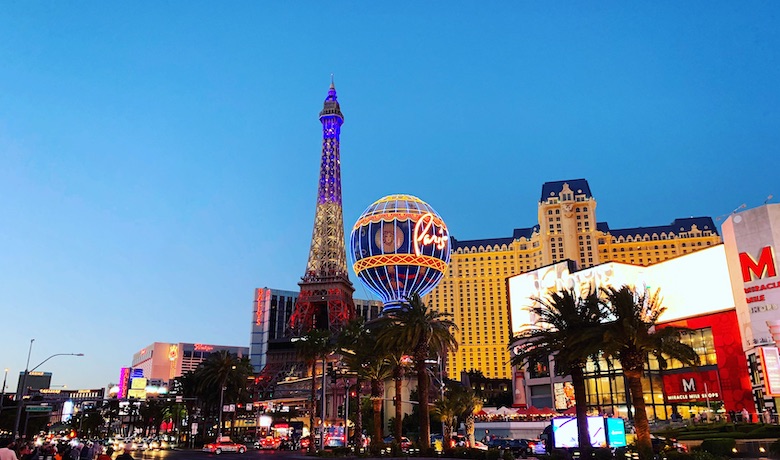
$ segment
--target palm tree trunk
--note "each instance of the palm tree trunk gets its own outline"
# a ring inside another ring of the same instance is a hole
[[[315,432],[314,421],[316,409],[316,366],[317,362],[316,359],[311,361],[311,388],[310,399],[311,403],[310,408],[309,424],[310,440],[308,449],[310,453],[316,452],[314,438],[315,440]]]
[[[637,444],[640,460],[652,460],[653,456],[652,443],[650,436],[650,431],[643,394],[641,379],[642,370],[629,370],[624,368],[624,374],[628,381],[631,394],[631,398],[634,408],[634,426],[636,433]]]
[[[427,356],[427,350],[423,353],[416,353],[415,360],[415,364],[417,372],[419,403],[419,411],[420,437],[418,441],[421,449],[430,449],[430,410],[428,402],[429,398],[429,380],[425,360]]]
[[[574,366],[571,372],[572,382],[572,386],[574,387],[575,399],[576,417],[578,430],[579,446],[581,453],[580,458],[590,458],[590,454],[592,447],[590,443],[590,439],[588,427],[587,412],[587,397],[583,367],[579,366]]]
[[[383,399],[382,394],[381,381],[373,379],[371,382],[371,396],[373,415],[373,433],[372,446],[381,446],[383,442],[382,437],[382,423],[381,412]]]
[[[402,381],[404,373],[403,366],[399,363],[398,363],[395,370],[394,380],[395,380],[395,399],[394,403],[395,407],[394,435],[397,442],[400,444],[402,435],[402,400],[401,396],[402,392]]]
[[[362,433],[363,429],[362,418],[362,407],[361,400],[362,402],[361,394],[362,380],[358,377],[356,380],[355,389],[356,398],[355,405],[356,409],[355,422],[355,447],[359,452],[359,449],[363,447],[363,437]]]
[[[469,413],[466,417],[464,423],[465,428],[468,438],[470,447],[475,445],[475,416],[473,413]],[[587,458],[589,457],[584,457]]]

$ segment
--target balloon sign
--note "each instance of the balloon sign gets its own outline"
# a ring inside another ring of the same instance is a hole
[[[432,207],[418,198],[410,195],[391,195],[380,199],[369,206],[359,218],[353,227],[350,239],[351,254],[354,261],[353,268],[363,284],[382,298],[384,305],[383,312],[399,308],[413,292],[422,296],[431,291],[439,282],[447,269],[450,258],[449,234],[445,223]]]

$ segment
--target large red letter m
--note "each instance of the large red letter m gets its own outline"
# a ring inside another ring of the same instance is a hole
[[[772,250],[771,246],[762,247],[757,263],[750,254],[743,252],[739,254],[739,258],[740,262],[743,279],[746,283],[754,280],[766,277],[772,277],[776,276],[776,269]]]

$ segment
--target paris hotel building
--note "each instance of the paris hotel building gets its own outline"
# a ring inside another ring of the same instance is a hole
[[[596,213],[597,203],[585,178],[544,183],[538,205],[538,223],[531,227],[514,229],[511,236],[462,241],[451,237],[451,263],[441,282],[424,300],[435,310],[451,313],[459,329],[457,333],[459,349],[447,356],[447,375],[458,380],[462,371],[479,370],[488,378],[509,379],[512,373],[507,345],[511,337],[506,281],[508,277],[568,259],[580,269],[611,261],[646,266],[721,243],[721,238],[711,217],[678,218],[666,225],[619,229],[611,229],[606,222],[598,222]]]

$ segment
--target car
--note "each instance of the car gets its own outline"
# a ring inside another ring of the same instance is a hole
[[[275,450],[280,448],[281,442],[281,438],[276,438],[272,436],[267,436],[262,438],[255,442],[255,448],[260,449],[271,449]]]
[[[684,445],[679,443],[674,439],[670,439],[656,436],[651,434],[651,440],[652,446],[654,453],[659,454],[663,452],[677,451],[678,452],[687,452],[688,448]]]
[[[308,449],[310,445],[311,441],[311,437],[310,436],[306,436],[301,438],[299,442],[301,450],[302,449]]]
[[[471,448],[479,450],[488,450],[488,446],[480,441],[476,440],[475,441],[474,443],[471,447]]]
[[[527,439],[510,439],[508,443],[508,450],[510,450],[515,458],[526,458],[530,455],[533,455],[533,451]]]
[[[205,452],[213,453],[218,455],[224,452],[236,452],[240,454],[245,453],[247,449],[246,445],[238,443],[228,440],[223,439],[212,443],[205,444],[202,450]]]
[[[407,437],[403,436],[401,438],[400,444],[400,448],[404,451],[408,450],[412,446],[412,442]],[[383,439],[383,440],[386,445],[390,445],[394,443],[395,441],[395,437],[393,436],[388,436]]]

